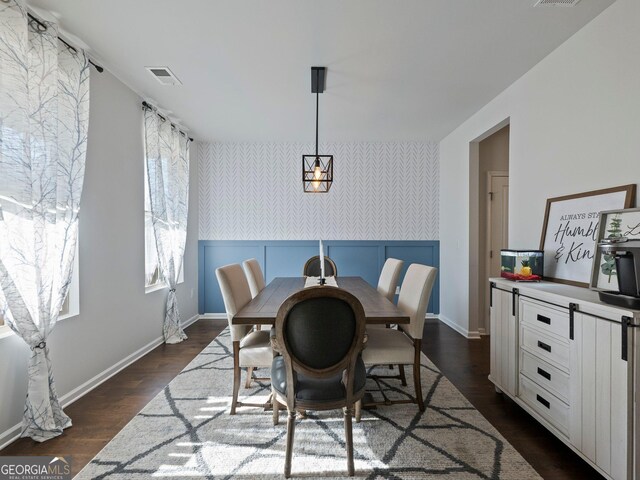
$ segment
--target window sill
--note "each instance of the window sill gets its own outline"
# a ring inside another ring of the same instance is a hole
[[[2,325],[0,328],[0,339],[11,337],[17,334],[7,325]],[[79,312],[72,312],[59,316],[57,321],[61,321],[80,316],[79,315]]]
[[[169,286],[162,282],[156,284],[148,286],[145,287],[145,294],[151,293],[160,290],[167,288]],[[177,285],[183,284],[184,283],[184,279],[180,279],[182,280],[178,281]]]
[[[153,285],[147,286],[145,288],[145,294],[151,293],[160,290],[167,288],[167,286],[163,283],[158,283]]]
[[[14,333],[10,328],[10,327],[6,325],[2,325],[1,327],[0,325],[0,339],[1,339],[15,335],[15,331]]]

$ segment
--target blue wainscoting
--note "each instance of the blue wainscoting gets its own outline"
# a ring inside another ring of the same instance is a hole
[[[267,283],[276,277],[292,277],[301,276],[304,263],[311,257],[318,254],[318,241],[253,241],[199,240],[199,313],[224,313],[224,305],[215,273],[215,268],[232,263],[241,263],[244,259],[255,258],[259,261]],[[419,263],[439,267],[439,241],[344,241],[323,241],[325,253],[335,261],[339,276],[361,276],[375,288],[384,262],[388,258],[398,258],[405,262],[403,271],[400,278],[400,283],[410,263]],[[439,279],[437,277],[427,312],[439,314]]]

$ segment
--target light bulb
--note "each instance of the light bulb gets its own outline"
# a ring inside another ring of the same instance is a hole
[[[314,169],[313,176],[314,180],[312,184],[315,190],[318,190],[320,186],[320,180],[322,177],[322,170],[321,168],[319,159],[316,159],[315,163],[314,164]]]

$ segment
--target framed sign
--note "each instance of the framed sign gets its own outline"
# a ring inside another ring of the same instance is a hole
[[[599,212],[631,207],[635,199],[635,184],[547,199],[540,249],[544,251],[544,279],[589,288],[597,236],[599,231]]]
[[[600,213],[597,243],[606,238],[625,237],[629,239],[640,239],[640,208],[632,209],[604,211]],[[619,291],[616,268],[615,259],[612,255],[602,255],[600,251],[596,248],[592,269],[591,282],[590,287],[595,290]]]

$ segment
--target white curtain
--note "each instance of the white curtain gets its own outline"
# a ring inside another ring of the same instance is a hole
[[[163,119],[153,110],[145,108],[145,146],[150,206],[156,247],[158,265],[162,279],[169,287],[163,330],[165,342],[171,344],[180,342],[187,338],[180,324],[180,319],[175,290],[182,269],[187,230],[189,186],[189,150],[190,140],[167,120]]]
[[[16,0],[1,0],[0,5],[0,311],[9,325],[30,347],[31,355],[28,366],[28,390],[24,413],[22,436],[43,441],[61,434],[63,429],[71,426],[71,420],[63,412],[56,393],[47,343],[48,337],[55,325],[71,281],[77,238],[79,202],[83,183],[89,108],[89,61],[82,50],[72,51],[59,40],[56,24],[45,22],[46,28],[29,21],[24,4]]]

